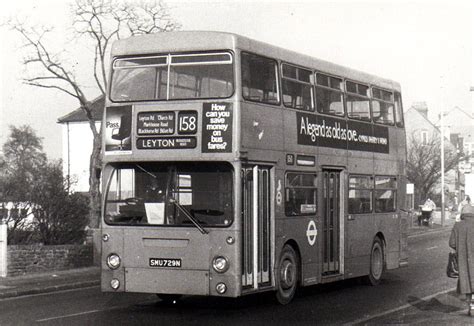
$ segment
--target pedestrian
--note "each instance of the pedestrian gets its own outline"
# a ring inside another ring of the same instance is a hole
[[[429,197],[422,206],[421,209],[422,213],[419,217],[418,220],[418,224],[421,225],[422,225],[423,221],[425,221],[429,224],[431,220],[432,214],[432,212],[436,209],[436,205]]]
[[[471,200],[469,196],[467,195],[466,195],[464,200],[459,203],[458,208],[458,214],[456,216],[456,221],[459,221],[461,218],[461,212],[464,206],[467,205],[471,205]]]
[[[449,241],[449,246],[455,250],[458,262],[459,276],[457,286],[457,291],[460,295],[465,296],[468,304],[468,313],[471,317],[474,313],[474,206],[467,204],[462,208],[460,221],[454,224]]]

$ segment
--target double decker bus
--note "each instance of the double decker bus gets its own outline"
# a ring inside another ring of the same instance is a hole
[[[297,288],[362,276],[373,285],[380,283],[384,270],[397,268],[407,263],[407,224],[404,212],[406,144],[400,88],[398,83],[233,34],[216,32],[168,32],[119,40],[113,44],[111,74],[103,122],[103,156],[102,281],[102,291],[156,293],[165,301],[184,295],[235,297],[266,291],[275,291],[278,302],[285,304],[291,301]]]

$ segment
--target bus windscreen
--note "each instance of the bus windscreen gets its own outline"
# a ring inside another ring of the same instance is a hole
[[[204,228],[210,226],[223,227],[228,226],[233,222],[232,195],[233,175],[231,166],[223,163],[137,163],[135,164],[121,164],[116,166],[110,180],[106,197],[105,216],[105,222],[109,224],[130,225],[152,225],[193,226],[193,219]]]

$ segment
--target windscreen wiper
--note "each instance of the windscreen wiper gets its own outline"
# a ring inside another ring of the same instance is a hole
[[[135,166],[139,168],[142,171],[149,175],[155,179],[157,179],[157,176],[154,174],[150,172],[144,168],[140,165],[139,164],[135,164]]]
[[[208,234],[209,232],[203,228],[195,218],[188,212],[186,208],[185,208],[174,199],[172,198],[170,198],[171,203],[172,203],[194,224],[202,234]]]

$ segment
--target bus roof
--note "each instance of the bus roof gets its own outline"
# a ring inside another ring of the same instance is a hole
[[[400,86],[398,82],[373,75],[316,58],[272,45],[235,34],[223,32],[203,31],[174,31],[136,36],[114,42],[112,49],[112,56],[120,56],[150,54],[168,52],[199,51],[233,49],[237,49],[277,59],[337,76],[360,82],[379,86],[384,88],[393,89],[400,91]]]

